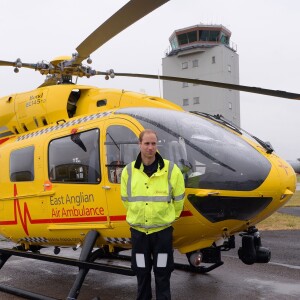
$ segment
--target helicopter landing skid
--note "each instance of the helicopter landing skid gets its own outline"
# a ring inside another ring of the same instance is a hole
[[[212,265],[206,266],[200,266],[196,267],[186,264],[175,263],[175,269],[186,271],[193,273],[197,273],[202,274],[207,273],[211,271],[224,264],[224,262],[223,261],[219,261],[219,262],[211,264]]]
[[[187,264],[177,263],[174,264],[175,269],[189,272],[194,273],[202,274],[207,273],[211,271],[224,264],[224,262],[223,261],[219,261],[206,266],[201,266],[195,267],[191,265]],[[113,258],[117,259],[130,261],[131,260],[131,256],[127,255],[113,254],[108,254],[104,257],[109,258]]]
[[[37,252],[27,252],[15,249],[0,249],[0,270],[11,256],[15,256],[51,262],[67,265],[79,267],[79,271],[66,299],[70,300],[77,299],[82,285],[87,274],[90,269],[130,276],[134,276],[136,274],[130,268],[99,263],[93,261],[101,255],[100,248],[93,252],[93,248],[99,235],[98,231],[92,230],[86,236],[80,255],[79,259],[77,259],[41,254]],[[0,284],[0,291],[28,299],[41,300],[55,300],[55,298],[48,297],[44,295],[38,294],[33,292],[3,284]]]

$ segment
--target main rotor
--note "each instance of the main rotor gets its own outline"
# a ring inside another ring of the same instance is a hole
[[[106,79],[113,78],[116,76],[121,76],[154,79],[182,82],[240,91],[296,100],[300,100],[300,94],[287,92],[278,90],[273,90],[247,86],[218,82],[188,78],[169,76],[163,76],[146,74],[126,73],[116,73],[112,70],[104,71],[98,71],[89,66],[92,62],[90,55],[112,38],[131,25],[170,0],[131,0],[101,25],[92,33],[76,48],[76,52],[69,56],[61,56],[56,58],[49,62],[43,61],[35,63],[23,63],[19,57],[16,61],[6,61],[0,60],[0,66],[9,66],[14,67],[14,70],[17,74],[22,67],[35,70],[46,76],[46,80],[40,87],[59,84],[72,83],[72,77],[85,77],[89,78],[96,75],[104,75]],[[82,64],[85,59],[87,64]]]

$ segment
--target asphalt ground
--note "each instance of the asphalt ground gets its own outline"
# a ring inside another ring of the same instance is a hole
[[[240,243],[240,238],[236,236],[236,248],[226,252],[222,252],[222,259],[225,264],[206,274],[195,274],[178,270],[173,271],[171,280],[173,300],[216,299],[264,299],[300,299],[300,231],[265,231],[261,233],[263,246],[271,248],[272,252],[271,261],[267,264],[244,265],[238,258],[237,253]],[[65,300],[79,270],[75,267],[61,265],[24,258],[16,257],[11,257],[0,271],[0,283],[21,288],[58,299]],[[97,297],[102,300],[120,300],[135,299],[136,291],[136,278],[134,277],[91,270],[88,274],[80,292],[78,299],[91,300]],[[78,257],[80,252],[65,248],[59,255],[69,257]],[[185,256],[175,252],[175,261],[182,263],[187,262]],[[19,297],[10,295],[0,292],[0,299],[22,299]],[[11,247],[10,243],[1,241],[0,248]],[[53,248],[40,251],[46,254],[53,254]],[[107,264],[115,264],[117,263],[108,259]],[[129,264],[126,262],[117,262],[121,265]]]
[[[279,209],[278,212],[287,214],[295,216],[299,216],[300,218],[300,207],[283,207]]]

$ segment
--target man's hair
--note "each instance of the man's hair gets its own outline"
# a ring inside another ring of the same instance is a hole
[[[145,134],[151,134],[149,133],[155,134],[155,135],[157,139],[157,134],[154,130],[150,129],[146,129],[142,131],[139,136],[139,142],[142,142],[143,138]]]

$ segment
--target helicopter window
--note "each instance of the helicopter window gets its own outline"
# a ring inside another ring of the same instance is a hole
[[[80,97],[80,90],[75,89],[77,90],[72,90],[69,96],[67,104],[67,110],[69,118],[73,117],[76,111],[77,106],[76,105]]]
[[[105,99],[101,99],[103,100],[98,100],[97,103],[97,107],[99,107],[106,106],[107,102],[107,100]]]
[[[269,174],[271,166],[269,161],[239,135],[236,134],[212,121],[202,118],[201,116],[193,115],[187,112],[163,109],[138,107],[136,108],[127,108],[119,109],[115,114],[127,114],[138,120],[144,128],[149,128],[156,131],[159,139],[158,144],[158,151],[166,158],[175,162],[179,167],[184,175],[186,187],[192,188],[209,189],[232,190],[247,191],[255,189],[261,185]]]
[[[12,182],[27,181],[33,181],[34,179],[34,148],[35,147],[32,146],[16,150],[11,153],[10,158],[10,179]]]
[[[99,163],[99,129],[95,129],[84,132],[77,133],[53,140],[49,144],[49,179],[53,182],[61,182],[92,183],[99,183],[101,179]]]
[[[113,183],[120,183],[121,172],[126,165],[136,159],[139,152],[138,139],[136,135],[128,128],[123,126],[117,125],[113,125],[108,127],[106,135],[106,141],[105,143],[106,147],[107,161],[108,173],[109,181]]]

